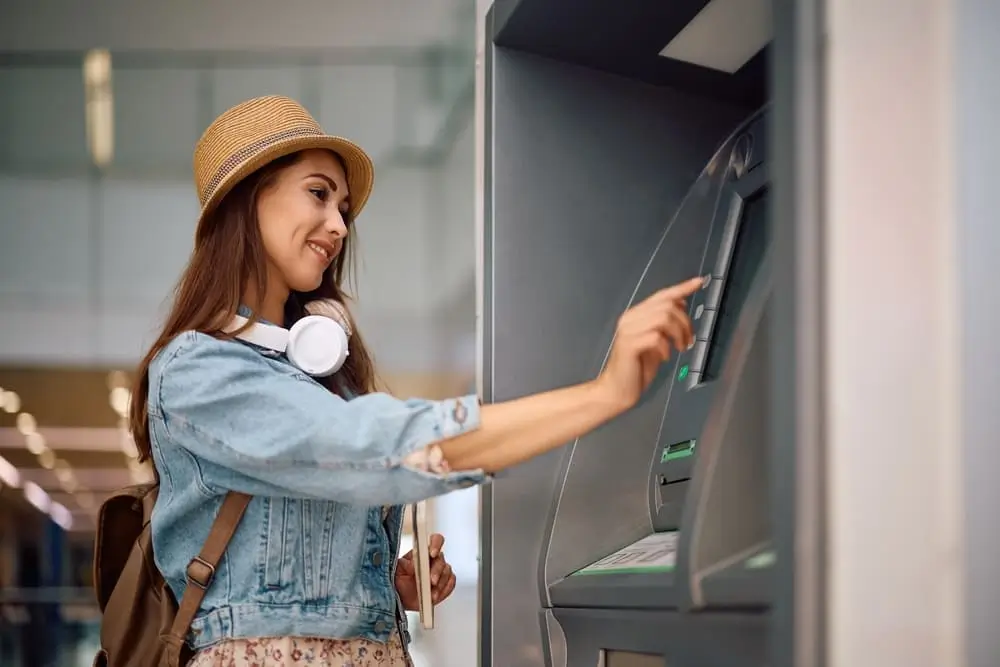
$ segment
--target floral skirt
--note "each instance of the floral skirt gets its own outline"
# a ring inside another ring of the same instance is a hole
[[[199,651],[186,667],[413,667],[398,633],[394,633],[386,645],[364,639],[339,640],[314,638],[297,638],[293,637],[228,640]]]

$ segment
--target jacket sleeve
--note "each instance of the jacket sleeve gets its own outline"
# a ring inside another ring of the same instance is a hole
[[[488,476],[481,471],[435,472],[406,462],[437,441],[473,430],[479,426],[479,403],[474,395],[441,401],[397,399],[381,392],[344,400],[304,375],[283,368],[246,345],[192,332],[181,335],[165,349],[150,368],[150,419],[159,419],[166,437],[204,462],[201,468],[206,485],[256,494],[317,498],[367,505],[411,503],[485,481]]]

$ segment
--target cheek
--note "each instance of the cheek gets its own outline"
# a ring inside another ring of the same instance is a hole
[[[283,202],[272,199],[258,206],[258,216],[259,226],[264,247],[272,259],[287,257],[296,253],[301,245],[298,238],[301,225],[296,225],[296,221],[302,217],[300,212],[295,211],[289,202]]]

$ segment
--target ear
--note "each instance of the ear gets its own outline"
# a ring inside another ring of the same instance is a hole
[[[305,310],[308,314],[328,317],[338,322],[344,330],[349,339],[353,332],[353,322],[347,309],[342,303],[332,299],[320,299],[312,301],[305,305]]]

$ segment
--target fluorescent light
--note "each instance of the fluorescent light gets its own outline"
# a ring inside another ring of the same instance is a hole
[[[41,434],[36,431],[25,435],[25,445],[29,452],[37,456],[41,456],[43,452],[47,451],[47,447],[45,439]]]
[[[112,86],[112,63],[109,51],[102,49],[95,49],[88,52],[84,59],[83,69],[85,92],[85,113],[88,144],[93,162],[100,167],[106,167],[112,162],[114,151],[114,116]]]
[[[24,412],[20,412],[16,418],[16,427],[23,435],[27,436],[35,433],[37,429],[37,423],[34,417],[30,413]]]
[[[44,469],[51,470],[54,468],[56,457],[54,452],[50,449],[47,448],[40,452],[37,456],[39,463]]]
[[[732,74],[736,72],[762,49],[772,39],[772,0],[712,0],[660,52],[661,56]]]
[[[49,514],[54,522],[66,531],[68,531],[72,528],[73,522],[73,518],[71,512],[64,506],[57,502],[52,502],[49,509]]]
[[[65,484],[66,482],[74,477],[72,470],[64,460],[59,459],[54,463],[55,468],[54,472],[57,478],[60,482]]]
[[[18,487],[20,484],[20,474],[17,468],[4,458],[5,457],[0,456],[0,480],[6,485],[12,487]]]
[[[21,403],[20,398],[16,392],[10,391],[5,391],[0,396],[0,407],[9,414],[15,414],[19,412],[21,407]]]
[[[39,486],[33,482],[28,481],[24,483],[23,492],[26,499],[39,510],[46,513],[49,512],[51,500],[48,494]]]
[[[116,387],[110,391],[109,398],[109,402],[112,408],[119,416],[124,417],[128,414],[131,397],[129,389],[122,387]]]

